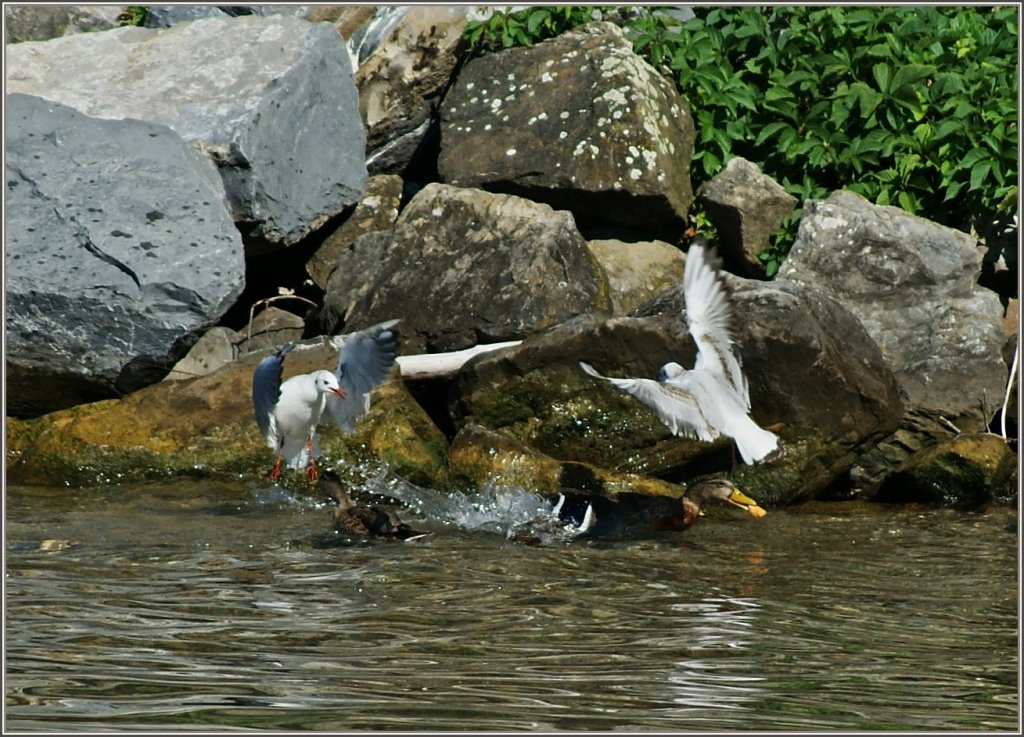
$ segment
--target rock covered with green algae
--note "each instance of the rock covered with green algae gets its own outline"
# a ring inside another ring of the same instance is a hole
[[[493,431],[476,424],[469,424],[462,429],[453,440],[448,456],[446,479],[450,487],[480,487],[489,484],[527,489],[541,494],[556,495],[563,491],[582,491],[612,498],[625,493],[678,498],[683,495],[684,487],[654,478],[610,471],[583,463],[559,461],[506,434]]]
[[[274,460],[255,424],[251,400],[251,376],[263,354],[251,354],[209,375],[193,379],[161,382],[119,399],[88,404],[25,421],[7,418],[6,468],[9,483],[84,486],[123,481],[127,482],[181,474],[196,476],[231,474],[264,477]],[[378,461],[387,463],[396,473],[418,484],[431,480],[441,467],[448,442],[406,390],[396,373],[374,393],[370,411],[350,437],[323,423],[321,446],[324,465],[342,465]],[[285,364],[285,378],[319,368],[332,368],[338,354],[327,345],[313,345],[291,352]]]
[[[887,478],[874,496],[875,502],[908,503],[912,502],[969,509],[978,507],[993,501],[1008,501],[1015,497],[1017,486],[1017,456],[1002,437],[989,433],[964,434],[942,441],[915,454],[906,461],[900,470]]]

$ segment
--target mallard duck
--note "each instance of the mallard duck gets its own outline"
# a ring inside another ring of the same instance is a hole
[[[739,507],[752,516],[760,518],[767,514],[765,510],[728,480],[720,477],[713,477],[689,484],[682,500],[677,498],[631,494],[618,494],[615,498],[567,490],[563,492],[556,507],[559,518],[564,524],[587,528],[578,535],[598,537],[649,532],[663,530],[686,530],[703,514],[702,509],[713,501]]]
[[[267,444],[275,453],[275,463],[268,476],[272,479],[280,477],[282,461],[295,470],[305,468],[310,479],[317,479],[316,460],[319,456],[316,430],[325,409],[343,431],[351,432],[353,423],[369,409],[369,392],[387,376],[397,351],[397,336],[392,329],[399,321],[393,320],[344,337],[335,371],[320,370],[294,376],[281,383],[285,355],[294,348],[294,344],[287,344],[262,360],[253,373],[252,397],[256,422]]]
[[[689,248],[683,279],[685,312],[688,328],[697,346],[694,368],[688,371],[675,361],[664,365],[657,380],[641,378],[615,378],[603,376],[585,362],[579,364],[587,374],[606,381],[627,392],[654,411],[673,434],[712,442],[722,434],[733,439],[744,462],[752,465],[778,448],[778,436],[758,426],[749,416],[750,404],[748,384],[730,334],[732,310],[713,252],[706,252],[703,244],[695,243]]]
[[[337,532],[354,537],[389,537],[401,540],[409,540],[427,535],[430,533],[416,531],[400,520],[394,513],[379,507],[359,505],[351,500],[343,483],[337,473],[328,469],[318,478],[318,487],[325,495],[337,504],[334,515],[334,527]]]

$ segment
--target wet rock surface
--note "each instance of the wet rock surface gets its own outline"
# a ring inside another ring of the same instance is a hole
[[[1016,343],[997,295],[978,285],[982,249],[972,237],[839,191],[820,201],[796,203],[748,162],[736,159],[701,190],[702,206],[718,230],[735,314],[734,335],[750,384],[752,418],[781,437],[781,450],[754,466],[738,464],[731,440],[709,443],[673,436],[644,405],[581,372],[580,359],[609,376],[654,378],[665,362],[694,363],[679,287],[693,212],[689,165],[698,132],[673,83],[636,56],[625,33],[611,23],[592,23],[535,46],[469,57],[458,38],[466,20],[491,13],[488,8],[292,6],[154,7],[149,28],[104,28],[104,14],[63,5],[63,10],[8,15],[8,46],[7,472],[13,483],[88,485],[167,475],[264,475],[272,460],[251,418],[250,379],[257,360],[283,341],[300,341],[287,371],[334,368],[327,337],[398,317],[409,379],[394,376],[376,391],[370,412],[351,437],[322,425],[323,460],[352,482],[379,472],[443,490],[520,482],[550,494],[652,505],[676,501],[679,488],[710,473],[724,473],[764,505],[850,497],[973,508],[1015,497],[1015,421],[1008,422],[1010,440],[982,433],[999,412]],[[776,279],[762,280],[757,251],[797,203],[803,212],[797,243]],[[488,354],[450,353],[520,340]]]

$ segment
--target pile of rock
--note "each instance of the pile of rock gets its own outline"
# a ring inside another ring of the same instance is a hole
[[[473,8],[292,7],[245,12],[192,7],[186,17],[159,8],[145,28],[100,26],[84,10],[45,21],[8,17],[8,96],[7,348],[8,480],[37,483],[83,483],[172,472],[252,472],[266,463],[247,397],[251,370],[269,347],[291,340],[326,341],[327,336],[400,317],[404,355],[439,352],[510,340],[522,343],[475,359],[451,376],[389,381],[355,441],[326,433],[323,448],[336,459],[383,462],[414,482],[446,488],[525,464],[549,481],[564,464],[585,464],[611,488],[624,480],[662,492],[704,471],[731,467],[731,448],[673,437],[651,414],[578,371],[582,359],[611,375],[654,376],[664,362],[693,360],[678,288],[693,193],[688,170],[696,132],[688,106],[672,84],[637,56],[620,27],[596,22],[534,47],[467,58],[458,40]],[[1001,406],[1008,375],[999,296],[977,285],[983,250],[967,235],[840,191],[823,201],[805,202],[797,243],[776,279],[765,282],[756,254],[798,203],[750,163],[737,158],[696,194],[718,231],[738,317],[736,338],[749,377],[754,420],[780,429],[784,450],[760,466],[736,468],[735,478],[763,503],[786,503],[828,494],[893,497],[893,484],[936,457],[984,446],[985,498],[1010,494],[1016,465],[1005,441],[962,442],[986,429]],[[946,493],[943,504],[977,495]]]

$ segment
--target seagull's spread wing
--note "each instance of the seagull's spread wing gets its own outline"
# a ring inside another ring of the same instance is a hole
[[[272,432],[277,432],[274,428],[273,413],[280,397],[280,391],[284,357],[294,346],[289,343],[279,349],[273,354],[263,359],[254,371],[252,383],[252,397],[256,422],[263,436],[268,439]]]
[[[340,351],[335,375],[341,388],[347,394],[344,400],[327,394],[327,407],[332,417],[343,430],[351,431],[353,422],[369,409],[370,391],[385,379],[395,361],[398,347],[398,336],[394,328],[399,320],[392,320],[346,336]]]
[[[731,340],[732,312],[727,293],[717,269],[712,264],[713,259],[702,244],[694,243],[688,250],[683,280],[687,323],[698,349],[694,371],[704,370],[724,376],[728,382],[735,390],[745,408],[749,409],[749,390],[739,359]]]
[[[603,376],[586,363],[580,362],[581,368],[589,375],[607,381],[622,390],[627,392],[654,411],[665,425],[675,434],[707,441],[712,441],[719,436],[718,430],[709,423],[692,393],[679,384],[662,382],[649,379],[622,379]]]

